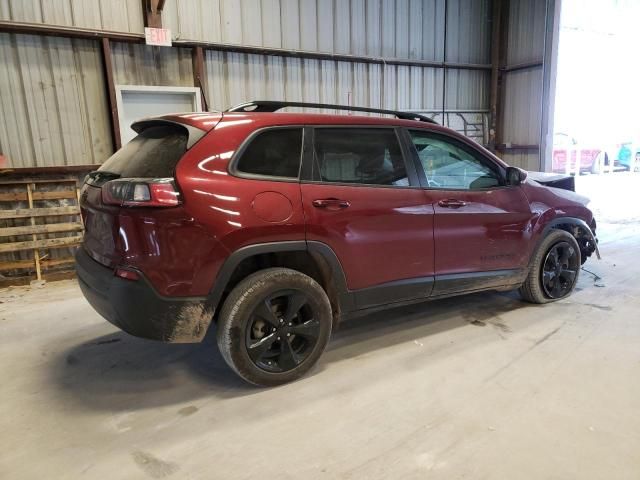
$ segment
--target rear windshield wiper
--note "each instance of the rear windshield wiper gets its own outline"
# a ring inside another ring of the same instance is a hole
[[[98,170],[89,173],[85,178],[85,183],[95,186],[100,186],[108,181],[120,178],[121,175],[116,173],[106,171]]]

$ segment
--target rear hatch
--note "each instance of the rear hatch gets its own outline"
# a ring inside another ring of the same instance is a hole
[[[206,128],[200,128],[191,115],[187,123],[161,118],[141,121],[133,124],[132,128],[138,132],[137,136],[113,155],[97,170],[86,177],[81,196],[81,209],[85,227],[83,246],[91,257],[105,266],[113,267],[122,263],[130,250],[133,236],[139,236],[140,224],[155,216],[171,218],[171,214],[166,210],[179,207],[181,200],[175,177],[175,170],[178,163],[191,146],[206,134],[218,122],[206,122]],[[215,114],[218,120],[222,116]]]

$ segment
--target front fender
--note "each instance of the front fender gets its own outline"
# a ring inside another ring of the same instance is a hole
[[[594,248],[597,257],[600,261],[601,257],[599,250],[597,238],[588,224],[583,220],[579,218],[563,216],[559,217],[555,217],[546,221],[538,221],[538,231],[536,244],[533,252],[537,251],[539,245],[550,231],[558,228],[570,231],[572,233],[569,229],[572,227],[577,227],[581,229],[588,238]],[[533,253],[530,257],[533,258]],[[544,214],[541,219],[544,217]]]

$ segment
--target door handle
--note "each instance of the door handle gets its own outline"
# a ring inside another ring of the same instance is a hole
[[[351,205],[348,201],[334,198],[329,198],[325,199],[317,199],[312,201],[312,205],[317,208],[321,208],[331,210],[338,210],[347,208]]]
[[[454,199],[443,199],[438,202],[438,205],[445,208],[452,208],[456,209],[462,207],[466,205],[466,202],[460,200]]]

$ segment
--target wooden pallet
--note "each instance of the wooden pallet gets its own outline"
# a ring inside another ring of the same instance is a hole
[[[75,247],[82,242],[83,225],[80,216],[79,202],[80,192],[75,178],[69,179],[9,181],[0,182],[0,225],[9,222],[25,225],[0,226],[0,254],[31,251],[31,259],[16,259],[0,262],[0,272],[20,270],[28,270],[35,273],[35,279],[39,280],[43,279],[43,270],[74,264],[73,256],[58,258],[48,258],[50,249]],[[75,205],[65,205],[40,207],[38,203],[44,201],[54,202],[63,200],[74,200]],[[8,202],[23,204],[25,208],[4,208]],[[72,217],[74,221],[57,222],[61,216]],[[50,234],[60,233],[71,234],[59,237],[49,238]]]

